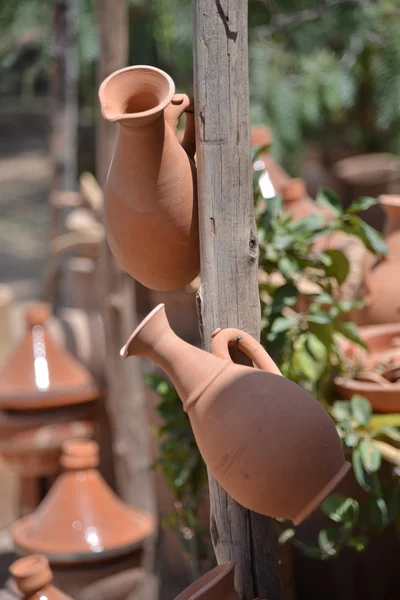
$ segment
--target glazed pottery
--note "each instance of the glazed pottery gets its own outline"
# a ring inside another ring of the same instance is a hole
[[[375,325],[359,328],[359,335],[368,347],[369,351],[363,349],[348,340],[342,342],[341,346],[347,363],[350,369],[354,369],[355,377],[336,377],[334,381],[337,390],[342,398],[350,400],[355,393],[364,397],[371,403],[374,412],[392,413],[400,411],[400,380],[397,380],[397,374],[400,378],[400,323],[393,324]]]
[[[385,239],[389,253],[378,260],[368,255],[365,275],[365,285],[366,291],[364,311],[367,323],[374,324],[400,322],[400,200],[400,196],[385,195],[378,198],[386,214],[385,229]]]
[[[43,409],[82,403],[94,400],[99,397],[99,391],[92,377],[87,370],[66,351],[56,344],[48,332],[46,324],[51,315],[51,310],[48,304],[41,303],[30,305],[26,311],[26,333],[6,361],[0,372],[0,409],[26,410]]]
[[[235,562],[230,562],[221,565],[213,569],[201,577],[192,584],[175,599],[177,600],[239,600],[239,597],[234,588],[234,572]]]
[[[56,481],[45,498],[34,513],[16,522],[10,529],[16,547],[26,552],[39,552],[47,556],[52,564],[70,564],[96,562],[125,555],[137,548],[154,532],[155,524],[153,518],[142,510],[124,504],[107,485],[97,470],[98,460],[98,445],[92,440],[70,440],[64,444],[61,464],[67,469]]]
[[[112,74],[102,83],[99,93],[103,117],[108,120],[119,123],[119,133],[115,152],[106,182],[104,204],[106,233],[110,249],[121,266],[138,281],[150,289],[161,291],[169,291],[184,287],[198,275],[200,267],[195,167],[193,160],[195,149],[193,105],[187,95],[181,94],[174,95],[175,87],[171,78],[161,70],[147,66],[135,66],[120,70]],[[177,138],[177,126],[179,118],[186,111],[186,131],[181,147]]]
[[[34,554],[29,556],[24,557],[16,561],[10,566],[9,571],[13,578],[19,591],[25,600],[72,600],[71,597],[64,594],[52,585],[53,575],[47,558],[41,555]]]
[[[169,326],[163,305],[159,305],[143,320],[120,353],[124,356],[137,355],[151,360],[164,370],[171,379],[189,416],[199,449],[208,467],[225,490],[243,506],[259,513],[292,520],[298,524],[307,517],[334,488],[350,467],[345,461],[334,423],[324,408],[301,387],[282,377],[276,365],[257,341],[247,334],[235,329],[228,329],[217,332],[213,340],[211,354],[188,344],[176,336]],[[230,358],[228,346],[236,344],[264,371],[234,364]]]

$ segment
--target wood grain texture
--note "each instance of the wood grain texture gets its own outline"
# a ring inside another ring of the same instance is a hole
[[[260,306],[258,288],[258,247],[253,205],[249,109],[247,25],[247,3],[242,0],[194,0],[194,70],[201,257],[201,285],[198,295],[199,320],[205,349],[209,350],[212,331],[218,327],[239,327],[258,339],[260,327]],[[280,600],[282,596],[275,537],[271,520],[247,510],[232,500],[210,475],[211,533],[218,562],[236,561],[236,589],[243,600],[251,600],[256,597],[272,600]]]
[[[149,428],[146,409],[146,398],[142,373],[138,360],[123,361],[120,356],[120,349],[134,329],[136,322],[135,282],[117,265],[105,241],[100,264],[102,289],[101,294],[105,301],[104,311],[106,338],[107,409],[112,425],[114,458],[118,490],[124,501],[141,507],[156,517],[156,511],[152,472],[150,468]],[[98,68],[98,81],[99,85],[111,72],[126,66],[128,57],[128,4],[123,0],[99,0],[97,4],[100,35],[100,58]],[[104,184],[114,150],[118,124],[106,122],[99,116],[97,132],[97,177],[101,186]],[[149,577],[149,586],[144,584],[134,597],[142,600],[155,600],[159,596],[156,587]],[[154,569],[155,549],[155,541],[151,540],[146,545],[143,565],[149,572]]]

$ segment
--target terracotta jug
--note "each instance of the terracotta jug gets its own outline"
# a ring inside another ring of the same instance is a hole
[[[384,195],[379,198],[380,204],[385,212],[386,218],[384,231],[388,254],[377,260],[369,255],[366,260],[365,283],[366,292],[365,299],[365,319],[367,324],[379,324],[400,322],[400,196],[392,195]]]
[[[83,403],[97,399],[100,393],[98,388],[89,372],[71,354],[56,343],[48,332],[47,324],[51,316],[51,306],[44,303],[36,303],[28,306],[25,313],[26,327],[25,335],[8,358],[0,372],[0,409],[29,410],[44,409]]]
[[[201,577],[192,584],[175,599],[178,600],[239,600],[239,597],[234,587],[234,572],[235,562],[228,562],[213,569]]]
[[[16,561],[10,566],[9,571],[15,581],[17,587],[25,600],[73,600],[68,596],[50,584],[54,578],[47,558],[41,555],[31,555],[22,558]]]
[[[351,466],[345,461],[334,423],[323,407],[301,387],[282,377],[276,365],[258,342],[244,332],[234,329],[227,329],[217,332],[212,343],[212,353],[208,353],[179,339],[170,328],[162,303],[146,317],[134,332],[121,353],[124,357],[134,355],[150,359],[165,371],[171,379],[189,416],[199,449],[208,467],[225,490],[243,506],[259,513],[293,520],[295,524],[303,521],[335,487]],[[229,345],[237,345],[261,370],[235,364],[230,360]]]
[[[11,528],[11,533],[15,546],[26,552],[39,552],[46,555],[52,564],[64,564],[91,563],[126,555],[136,549],[154,532],[155,524],[152,516],[138,508],[124,504],[107,485],[96,468],[99,460],[97,443],[90,440],[70,440],[64,444],[60,463],[66,470],[58,478],[45,498],[34,513],[17,521]]]
[[[196,181],[196,173],[193,159],[195,152],[194,123],[193,107],[190,99],[184,94],[175,94],[174,82],[167,74],[157,68],[145,66],[135,66],[120,70],[110,75],[101,85],[99,95],[104,119],[120,123],[117,143],[105,187],[105,222],[107,239],[113,254],[122,267],[137,280],[148,288],[159,291],[169,291],[181,288],[190,283],[198,274],[200,269]],[[179,118],[186,111],[186,131],[181,147],[177,138],[177,126]]]

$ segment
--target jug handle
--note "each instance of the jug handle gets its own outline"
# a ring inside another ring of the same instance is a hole
[[[281,375],[280,371],[272,359],[262,346],[250,335],[238,329],[230,328],[225,329],[217,329],[212,333],[211,353],[222,359],[231,359],[229,352],[229,347],[236,345],[243,353],[247,355],[258,368],[277,375]]]
[[[189,157],[189,158],[194,159],[196,148],[195,132],[194,111],[194,107],[193,98],[191,98],[185,94],[175,94],[172,99],[170,104],[165,110],[165,119],[176,132],[179,120],[183,113],[186,113],[186,125],[183,140],[181,145]]]

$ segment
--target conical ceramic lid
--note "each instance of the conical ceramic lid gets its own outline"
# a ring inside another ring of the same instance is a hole
[[[51,585],[53,577],[47,558],[40,555],[30,555],[22,558],[16,561],[10,566],[9,571],[13,577],[17,588],[26,600],[72,600],[70,596],[65,595],[56,588]]]
[[[33,514],[19,520],[12,526],[11,531],[15,545],[27,552],[38,552],[46,555],[52,564],[68,564],[97,561],[125,554],[140,546],[144,540],[153,533],[155,526],[153,518],[142,510],[124,504],[107,485],[96,469],[98,462],[98,443],[88,440],[70,440],[64,444],[61,463],[67,471],[60,475],[46,497]]]
[[[25,314],[27,330],[23,338],[3,366],[0,372],[0,408],[4,409],[27,410],[41,408],[49,408],[80,403],[96,399],[99,395],[99,391],[92,377],[86,369],[65,350],[56,344],[46,330],[46,322],[52,314],[49,304],[40,303],[28,306]]]

